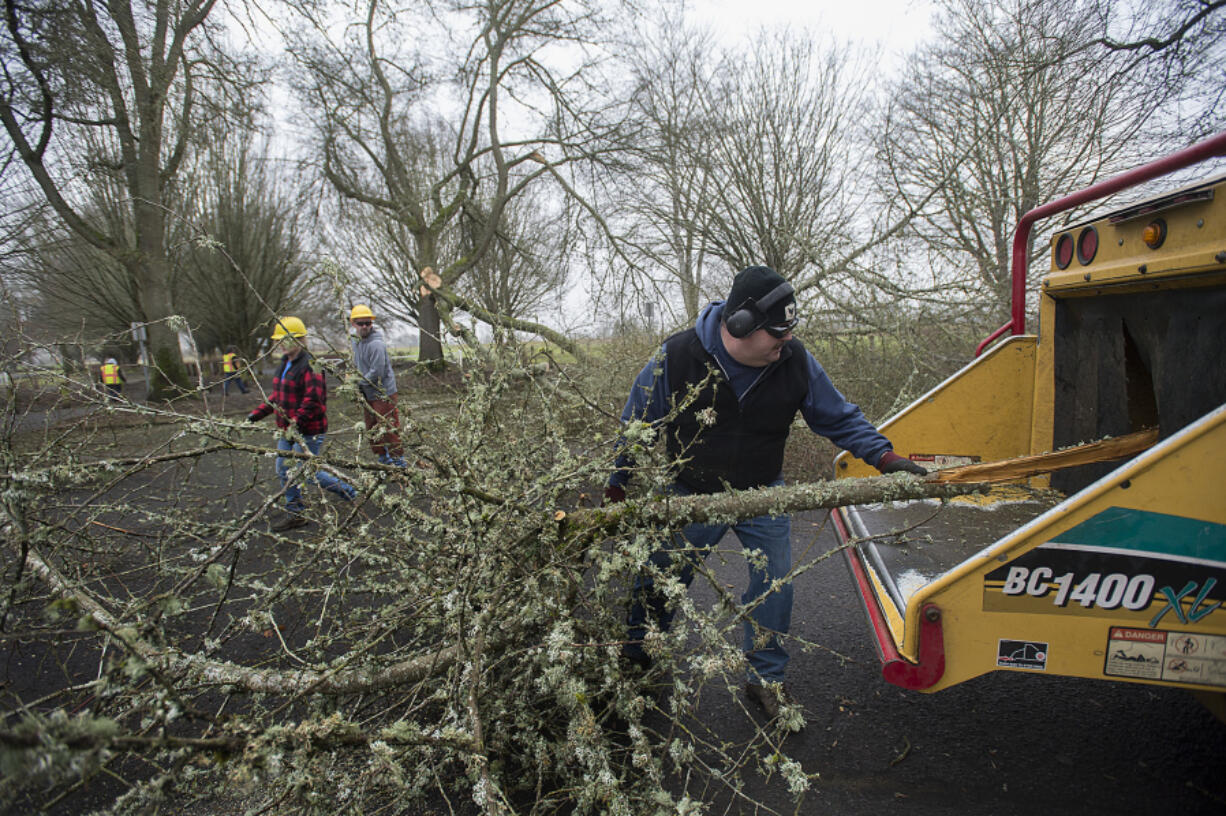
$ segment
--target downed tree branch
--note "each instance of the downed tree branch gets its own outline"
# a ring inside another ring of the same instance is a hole
[[[74,463],[71,469],[60,467],[50,467],[20,471],[0,471],[0,482],[8,482],[17,485],[32,484],[37,486],[79,483],[95,478],[97,474],[104,474],[128,467],[132,471],[121,475],[127,477],[154,465],[221,452],[249,453],[269,458],[278,457],[288,460],[317,461],[336,467],[336,463],[325,456],[313,454],[306,450],[285,450],[235,441],[218,437],[221,442],[157,456],[114,458]],[[375,462],[356,462],[344,461],[345,468],[355,470],[382,473],[392,476],[404,476],[404,468]]]
[[[461,650],[456,646],[450,646],[400,662],[379,670],[352,669],[334,672],[313,670],[284,671],[252,668],[195,654],[186,654],[174,648],[159,648],[138,636],[134,629],[125,626],[86,591],[75,587],[54,567],[41,558],[31,546],[25,554],[25,566],[60,597],[71,601],[101,629],[107,632],[154,671],[170,674],[186,673],[197,682],[213,685],[231,685],[253,693],[285,694],[306,693],[339,694],[364,692],[421,681],[451,666],[458,658]]]
[[[980,463],[944,469],[929,475],[924,481],[938,483],[990,483],[1015,480],[1067,468],[1135,456],[1157,443],[1159,435],[1158,429],[1152,428],[1119,437],[1108,438],[1051,452],[985,463]]]
[[[49,724],[44,720],[31,720],[9,729],[0,730],[0,747],[24,750],[40,749],[57,742],[73,750],[114,750],[183,749],[225,754],[240,754],[253,744],[293,750],[308,742],[316,748],[365,747],[376,741],[399,745],[419,745],[446,746],[467,753],[475,753],[476,748],[473,736],[454,728],[445,729],[434,727],[427,730],[403,720],[384,727],[372,734],[365,731],[359,724],[334,717],[321,721],[307,721],[292,725],[275,726],[259,734],[229,734],[211,737],[196,737],[168,734],[163,731],[153,734],[119,733],[117,725],[107,720],[95,720],[89,729],[75,730],[76,723]]]
[[[729,523],[762,515],[778,515],[805,510],[828,509],[842,506],[925,499],[943,499],[983,492],[983,485],[966,483],[952,484],[932,482],[913,476],[892,475],[723,492],[715,494],[683,496],[658,496],[620,503],[601,508],[579,510],[558,520],[569,533],[611,534],[629,520],[664,526],[679,526],[692,523]]]
[[[729,523],[754,516],[866,503],[933,498],[948,498],[982,491],[980,484],[931,484],[915,477],[896,475],[682,497],[655,497],[571,513],[542,511],[541,533],[544,538],[552,528],[585,546],[627,523],[676,526],[694,522]],[[159,648],[140,637],[134,629],[125,626],[85,590],[75,586],[31,546],[24,550],[14,536],[8,539],[27,567],[61,598],[73,600],[80,610],[155,672],[186,675],[203,684],[236,687],[252,693],[289,694],[350,694],[367,692],[419,682],[446,670],[463,656],[459,645],[454,644],[381,668],[308,669],[292,670],[256,669],[171,648]],[[495,651],[516,633],[500,629],[485,647]]]
[[[985,482],[1015,479],[1060,468],[1134,455],[1156,442],[1157,431],[1149,431],[1032,457],[949,469],[920,478],[903,474],[688,496],[658,495],[599,508],[581,509],[571,513],[542,511],[541,537],[553,534],[584,547],[629,525],[681,526],[691,523],[733,523],[740,519],[841,506],[936,498],[943,499],[983,492]],[[152,645],[121,624],[84,590],[75,587],[31,547],[26,550],[9,538],[29,568],[59,596],[72,599],[101,628],[109,632],[155,671],[187,674],[200,683],[235,686],[251,692],[281,694],[308,693],[331,694],[361,693],[421,681],[449,668],[462,656],[458,645],[452,645],[381,668],[325,670],[304,669],[291,671],[257,669]],[[499,640],[512,638],[513,633],[502,631]],[[239,450],[255,446],[232,445]]]

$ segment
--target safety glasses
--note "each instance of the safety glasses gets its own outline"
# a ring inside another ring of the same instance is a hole
[[[353,322],[355,326],[363,327],[372,326],[372,321],[370,320],[355,320]]]
[[[765,331],[773,337],[779,339],[783,338],[793,331],[795,327],[799,322],[799,318],[795,318],[782,324],[764,326]]]

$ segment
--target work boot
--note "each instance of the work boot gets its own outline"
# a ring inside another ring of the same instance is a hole
[[[310,522],[299,513],[291,513],[287,512],[276,522],[269,526],[272,532],[285,532],[305,526]]]
[[[778,716],[782,705],[795,705],[796,703],[787,686],[779,682],[769,682],[763,685],[751,683],[746,683],[745,689],[746,697],[760,706],[769,718],[773,719]]]
[[[402,457],[388,453],[379,454],[379,462],[382,464],[403,468],[407,468],[407,464]]]

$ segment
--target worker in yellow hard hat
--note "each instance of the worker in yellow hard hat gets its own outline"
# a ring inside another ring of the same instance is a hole
[[[310,453],[317,456],[324,442],[327,429],[326,402],[326,382],[322,373],[313,370],[310,363],[311,356],[306,347],[307,329],[298,317],[286,316],[277,319],[272,336],[284,352],[268,400],[256,407],[246,418],[252,423],[272,413],[278,427],[284,430],[295,427]],[[284,531],[300,527],[308,523],[302,514],[305,508],[299,487],[290,481],[287,460],[279,455],[276,461],[276,471],[285,489],[286,516],[272,525],[272,531]],[[355,488],[320,468],[313,477],[319,486],[351,502],[356,498],[357,492]],[[283,436],[277,442],[278,451],[303,451],[302,445]]]
[[[282,342],[288,337],[305,340],[307,333],[305,325],[301,319],[293,316],[279,317],[275,321],[271,339],[278,342]]]
[[[370,435],[370,445],[373,452],[383,464],[405,467],[402,444],[398,433],[399,421],[396,380],[382,332],[374,325],[375,316],[369,306],[359,304],[352,307],[349,318],[356,337],[354,344],[354,363],[359,375],[359,388],[363,397],[363,412],[365,425]]]

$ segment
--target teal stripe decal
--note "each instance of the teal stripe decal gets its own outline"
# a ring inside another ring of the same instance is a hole
[[[1053,538],[1053,543],[1105,547],[1226,562],[1226,525],[1187,517],[1117,507],[1113,507]]]

